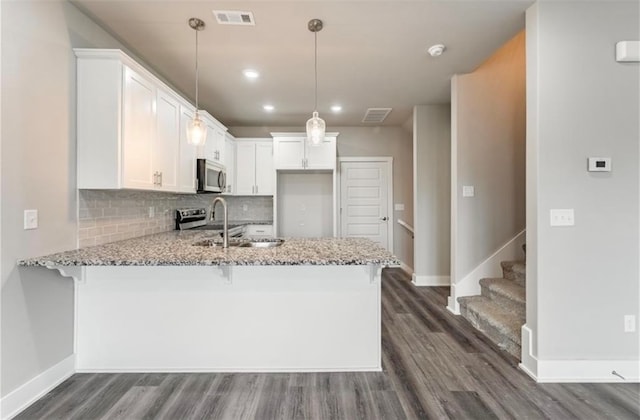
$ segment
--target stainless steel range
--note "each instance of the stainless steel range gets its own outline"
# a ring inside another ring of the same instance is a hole
[[[184,209],[176,209],[176,230],[207,230],[214,234],[219,234],[223,237],[223,226],[222,222],[215,222],[209,223],[207,220],[207,213],[205,208],[188,208]],[[246,230],[244,225],[230,223],[228,227],[228,234],[230,238],[239,238],[244,236]]]

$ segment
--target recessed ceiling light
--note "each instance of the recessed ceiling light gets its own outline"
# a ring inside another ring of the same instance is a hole
[[[259,76],[259,72],[255,70],[251,69],[246,69],[242,71],[245,77],[251,80],[254,80],[258,78]]]
[[[275,110],[275,107],[273,105],[269,104],[265,104],[264,106],[263,104],[263,109],[268,112],[271,112]]]
[[[437,57],[441,55],[445,51],[446,47],[442,44],[437,44],[428,48],[428,53],[433,57]]]
[[[331,107],[331,111],[335,113],[342,111],[342,106],[338,105],[334,105],[332,106]]]

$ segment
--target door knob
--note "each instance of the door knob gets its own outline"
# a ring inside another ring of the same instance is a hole
[[[388,217],[384,216],[386,217],[383,217],[379,218],[383,221],[387,221],[388,219]]]

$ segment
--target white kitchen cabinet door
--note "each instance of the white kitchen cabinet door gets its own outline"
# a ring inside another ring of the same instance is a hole
[[[275,173],[273,159],[273,145],[271,142],[255,143],[255,161],[256,166],[255,173],[255,195],[274,195],[274,183]]]
[[[188,143],[187,134],[187,129],[189,122],[193,119],[195,108],[190,105],[180,104],[180,143],[179,160],[178,191],[186,193],[196,193],[196,169],[197,147]]]
[[[225,161],[227,181],[226,193],[229,195],[235,194],[236,165],[235,161],[236,157],[236,143],[232,135],[226,132],[225,139]]]
[[[200,111],[200,116],[204,121],[207,127],[207,135],[206,142],[204,146],[204,157],[207,159],[223,164],[225,164],[224,158],[225,138],[226,129],[217,122],[211,115],[204,111]]]
[[[236,182],[235,195],[253,195],[255,191],[255,169],[256,165],[255,142],[237,142],[236,147]]]
[[[318,145],[312,145],[307,143],[305,146],[305,155],[306,159],[305,164],[305,169],[328,169],[333,170],[336,166],[336,137],[327,137]]]
[[[180,143],[180,105],[178,99],[173,95],[160,89],[157,90],[156,112],[157,116],[156,121],[156,134],[153,149],[154,174],[156,174],[156,188],[160,190],[169,191],[177,191],[178,187]]]
[[[304,169],[305,138],[301,137],[284,137],[282,138],[274,138],[274,166],[276,170],[280,169],[284,170],[289,169]]]
[[[145,189],[154,189],[156,177],[154,176],[153,147],[156,118],[155,111],[156,94],[154,83],[126,66],[124,72],[123,107],[124,111],[123,120],[123,184],[124,188]]]

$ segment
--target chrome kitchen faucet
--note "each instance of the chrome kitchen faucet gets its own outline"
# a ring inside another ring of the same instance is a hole
[[[223,206],[223,214],[224,218],[223,223],[223,248],[229,248],[228,229],[228,209],[226,200],[222,196],[217,196],[213,201],[210,220],[214,220],[215,207],[218,202],[221,202]]]

